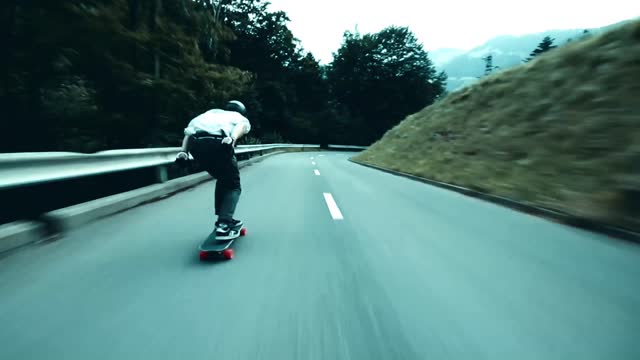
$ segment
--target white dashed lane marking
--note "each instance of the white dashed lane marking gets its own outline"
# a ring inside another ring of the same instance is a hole
[[[342,220],[343,216],[335,201],[333,197],[330,193],[324,193],[324,197],[331,215],[334,220]]]

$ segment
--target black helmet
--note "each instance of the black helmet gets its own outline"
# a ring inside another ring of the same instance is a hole
[[[246,109],[242,102],[236,100],[232,100],[227,103],[225,107],[225,110],[238,112],[239,113],[243,115],[246,115]]]

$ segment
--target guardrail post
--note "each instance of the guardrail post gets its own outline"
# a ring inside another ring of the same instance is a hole
[[[168,181],[168,174],[167,167],[165,166],[160,166],[156,167],[156,181],[160,183],[164,183],[164,182]]]

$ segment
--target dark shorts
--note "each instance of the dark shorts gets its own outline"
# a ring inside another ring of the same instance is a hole
[[[211,176],[217,179],[217,185],[229,190],[240,189],[240,178],[239,171],[234,149],[230,144],[221,144],[222,136],[207,136],[198,135],[190,137],[189,150],[195,160],[199,163],[203,170],[207,171]]]

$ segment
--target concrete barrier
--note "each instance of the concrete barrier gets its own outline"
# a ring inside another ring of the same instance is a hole
[[[31,221],[18,221],[7,224],[0,225],[0,254],[40,240],[46,237],[46,226],[40,223]]]
[[[55,233],[63,233],[95,220],[156,200],[214,179],[207,172],[201,172],[162,183],[149,186],[79,204],[49,212],[43,215],[42,219],[46,222]],[[283,152],[274,152],[247,160],[239,162],[238,167],[242,168],[262,160],[267,157],[281,153]]]

